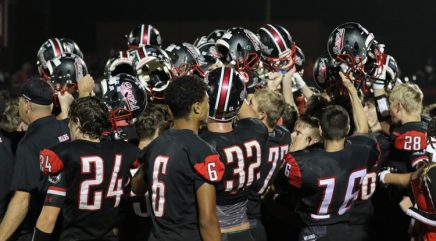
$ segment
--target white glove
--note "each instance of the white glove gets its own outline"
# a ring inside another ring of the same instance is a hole
[[[301,77],[299,73],[297,73],[297,72],[293,74],[293,82],[294,80],[293,90],[294,92],[294,88],[297,90],[299,90],[303,88],[303,87],[307,85],[306,84],[302,77]]]

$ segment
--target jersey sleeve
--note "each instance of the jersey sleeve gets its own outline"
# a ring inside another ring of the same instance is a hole
[[[397,131],[393,131],[392,135],[394,139],[394,147],[398,150],[409,152],[410,154],[409,160],[412,167],[415,168],[420,164],[428,162],[429,159],[425,149],[427,145],[427,138],[426,133],[420,131],[410,130],[403,133]]]
[[[219,155],[209,144],[199,139],[194,141],[190,144],[195,145],[191,148],[187,148],[188,152],[189,159],[197,175],[201,177],[204,181],[211,182],[220,182],[224,174],[224,165],[220,159]]]
[[[49,174],[56,174],[62,171],[64,167],[64,164],[60,157],[59,157],[57,153],[50,149],[44,149],[40,152],[39,157],[40,169],[43,173],[44,175]]]
[[[29,192],[36,190],[38,188],[41,172],[40,174],[39,162],[37,161],[38,155],[37,151],[32,150],[30,145],[27,143],[20,143],[17,148],[16,155],[16,160],[14,168],[14,173],[12,178],[11,189],[13,191],[19,190]]]
[[[66,197],[67,191],[66,187],[67,187],[66,173],[67,172],[63,171],[56,174],[50,174],[48,178],[48,187],[46,196],[44,204],[44,206],[49,206],[62,207],[65,199]]]
[[[297,188],[301,188],[303,180],[301,162],[296,159],[299,159],[298,155],[293,156],[289,152],[285,157],[284,162],[284,166],[281,171],[281,175],[285,177],[288,183],[292,186]]]

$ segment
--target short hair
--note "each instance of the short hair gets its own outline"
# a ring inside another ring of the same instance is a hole
[[[324,110],[321,116],[320,124],[323,138],[327,140],[339,140],[345,138],[347,135],[349,130],[350,120],[349,116],[346,110],[342,107],[338,105],[330,105]]]
[[[147,105],[147,106],[144,112],[139,116],[135,125],[136,131],[140,140],[147,139],[151,139],[154,135],[157,129],[164,129],[168,128],[170,118],[167,110],[167,106],[162,104],[151,103]]]
[[[305,109],[304,113],[310,116],[313,116],[319,119],[321,115],[323,110],[329,105],[329,101],[327,98],[320,94],[313,94],[308,100]]]
[[[293,106],[289,104],[285,104],[285,107],[282,116],[283,122],[283,124],[291,133],[293,130],[298,117],[298,113],[294,106]]]
[[[320,137],[319,127],[320,125],[319,120],[315,117],[310,116],[305,114],[302,114],[297,120],[295,125],[303,126],[304,127],[309,128],[312,130],[311,133],[312,136],[317,139],[321,139]]]
[[[436,118],[436,103],[432,104],[426,107],[426,110],[425,110],[430,118]]]
[[[418,85],[409,83],[404,83],[396,86],[392,90],[389,95],[390,102],[394,101],[400,103],[408,114],[421,114],[422,110],[423,102],[423,94]]]
[[[165,102],[169,107],[173,115],[173,117],[177,119],[186,117],[190,114],[192,106],[197,102],[201,102],[207,93],[208,86],[203,80],[196,76],[182,76],[170,82],[165,92]]]
[[[18,100],[19,99],[16,98],[12,99],[6,100],[4,112],[0,114],[0,129],[1,129],[7,132],[11,132],[16,131],[21,121],[19,114]]]
[[[284,111],[286,104],[284,97],[280,94],[266,88],[264,89],[255,90],[254,97],[255,98],[258,106],[258,111],[266,113],[267,117],[266,121],[269,127],[274,128],[282,115]]]
[[[89,97],[79,98],[74,100],[71,105],[69,111],[69,115],[70,121],[76,122],[76,124],[78,120],[80,123],[80,130],[83,134],[87,134],[92,138],[99,138],[102,134],[104,132],[110,129],[109,112],[105,104],[101,100],[96,97]]]

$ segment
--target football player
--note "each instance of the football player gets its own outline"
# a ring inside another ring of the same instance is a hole
[[[283,96],[280,94],[268,89],[262,89],[255,92],[250,104],[260,119],[268,129],[268,163],[261,165],[261,178],[256,184],[254,189],[250,192],[248,205],[247,206],[247,212],[250,223],[250,228],[252,233],[256,240],[267,240],[265,229],[261,221],[261,196],[265,194],[277,175],[278,171],[282,165],[284,156],[287,152],[291,141],[289,132],[284,126],[276,125],[283,112],[286,105]]]
[[[261,166],[266,164],[267,158],[266,151],[268,131],[262,121],[256,118],[256,114],[246,102],[246,90],[243,81],[235,69],[228,67],[220,67],[208,73],[206,80],[209,86],[209,103],[211,107],[209,111],[209,118],[207,124],[207,129],[202,132],[200,136],[218,151],[225,165],[226,170],[223,179],[217,186],[217,211],[223,239],[228,240],[248,240],[251,236],[249,231],[250,225],[247,214],[248,195],[254,184],[261,178]],[[239,120],[233,125],[233,120],[238,116]],[[279,149],[277,153],[277,158],[281,155]]]
[[[173,118],[173,127],[164,132],[147,147],[141,158],[143,165],[134,178],[132,188],[136,195],[143,195],[148,189],[152,208],[151,216],[153,223],[153,229],[149,240],[197,240],[212,241],[221,240],[216,208],[215,188],[214,183],[219,182],[224,174],[224,166],[215,150],[197,135],[200,125],[205,122],[209,109],[209,101],[207,91],[207,84],[196,76],[183,76],[171,82],[165,91],[165,98]]]
[[[72,142],[58,145],[42,150],[40,154],[40,163],[43,173],[49,174],[49,185],[43,209],[36,224],[32,240],[49,240],[59,215],[63,216],[63,223],[60,240],[112,240],[116,237],[113,229],[116,225],[120,202],[124,194],[123,189],[130,183],[130,167],[137,157],[138,153],[137,147],[124,141],[100,141],[102,133],[110,128],[109,111],[102,101],[94,97],[86,97],[75,100],[72,104],[69,111],[69,125],[71,132]]]

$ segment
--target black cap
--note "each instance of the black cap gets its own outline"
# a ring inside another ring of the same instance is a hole
[[[35,79],[30,79],[21,89],[21,96],[27,100],[33,103],[43,105],[49,105],[53,103],[53,91],[50,85],[47,83],[41,80]]]

